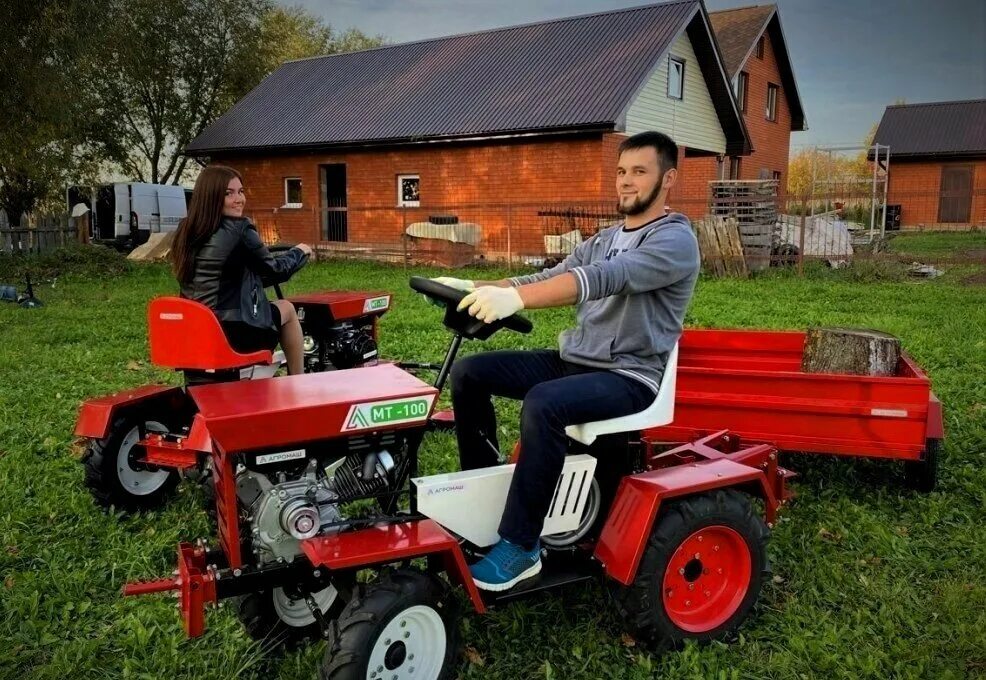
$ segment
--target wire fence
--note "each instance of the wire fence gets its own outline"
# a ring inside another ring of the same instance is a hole
[[[779,266],[800,266],[815,259],[838,265],[862,258],[908,259],[912,256],[887,248],[896,234],[911,231],[986,231],[986,191],[979,190],[959,199],[939,192],[891,191],[885,200],[868,186],[829,186],[827,192],[805,196],[788,195],[772,180],[712,182],[707,197],[671,196],[666,208],[687,215],[698,233],[706,270],[731,272],[730,260],[743,259],[747,271]],[[600,230],[622,221],[615,202],[571,201],[544,203],[477,203],[355,207],[326,209],[308,208],[248,210],[266,242],[306,242],[314,244],[321,255],[342,258],[363,258],[406,264],[456,267],[492,263],[515,267],[542,267],[559,261]],[[930,259],[939,262],[986,262],[986,232],[982,249],[946,250]]]

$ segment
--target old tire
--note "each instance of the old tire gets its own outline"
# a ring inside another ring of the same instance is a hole
[[[905,483],[908,488],[924,493],[932,492],[937,487],[939,461],[942,444],[942,439],[933,438],[926,440],[925,459],[917,461],[909,461],[905,463]]]
[[[321,629],[302,597],[293,597],[283,588],[279,588],[251,593],[239,599],[237,606],[237,616],[247,633],[252,639],[262,642],[268,651],[279,648],[290,649],[321,639]],[[345,594],[331,585],[321,591],[311,593],[324,616],[330,620],[336,618],[345,606],[346,600]]]
[[[766,552],[769,531],[745,494],[731,488],[697,495],[668,503],[656,519],[633,582],[628,586],[610,582],[613,599],[631,633],[640,641],[659,650],[679,647],[687,639],[705,642],[729,638],[746,618],[756,602],[763,582],[769,571]]]
[[[179,481],[179,475],[176,470],[147,468],[134,461],[141,456],[142,448],[137,445],[144,422],[162,427],[160,423],[131,416],[123,416],[113,421],[105,438],[99,439],[89,439],[82,460],[85,470],[84,482],[96,502],[103,506],[131,512],[157,508],[170,498]]]
[[[410,569],[401,569],[384,575],[351,601],[332,628],[320,672],[320,680],[393,680],[442,680],[453,677],[459,650],[459,609],[447,584],[435,576]]]

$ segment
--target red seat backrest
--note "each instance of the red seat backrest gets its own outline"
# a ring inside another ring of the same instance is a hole
[[[244,354],[239,353],[231,347],[217,318],[210,308],[196,301],[177,297],[160,297],[151,301],[148,307],[148,327],[151,362],[161,367],[183,370],[219,370],[240,368],[256,364],[269,364],[272,360],[272,353],[266,350]]]

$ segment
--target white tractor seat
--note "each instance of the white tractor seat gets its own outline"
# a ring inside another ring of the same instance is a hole
[[[567,436],[589,447],[598,436],[613,433],[637,431],[668,424],[673,421],[678,353],[678,344],[676,343],[669,356],[661,381],[659,391],[655,399],[647,409],[631,415],[576,425],[566,426],[565,431]]]

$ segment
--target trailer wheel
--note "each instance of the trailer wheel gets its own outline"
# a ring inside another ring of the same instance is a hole
[[[168,499],[180,480],[177,470],[148,468],[136,462],[144,450],[138,445],[144,420],[131,416],[124,416],[113,421],[106,437],[102,439],[89,439],[82,460],[85,470],[85,483],[96,502],[105,507],[112,506],[125,511],[138,511],[152,509],[160,506]],[[146,421],[147,424],[164,427],[156,421]]]
[[[252,593],[240,598],[237,607],[237,615],[248,635],[253,639],[265,643],[265,649],[272,650],[279,648],[293,649],[321,638],[321,630],[304,598],[279,587],[269,590]],[[345,606],[346,598],[333,584],[324,589],[311,594],[325,617],[330,620],[336,618]]]
[[[765,547],[770,532],[751,504],[749,496],[733,489],[724,489],[698,495],[668,503],[656,520],[633,582],[628,587],[611,581],[611,590],[617,607],[635,636],[658,649],[675,648],[688,639],[704,642],[727,638],[740,626],[755,604],[765,576],[769,571]]]
[[[905,484],[910,488],[920,492],[927,493],[933,491],[937,485],[939,460],[942,444],[942,439],[927,439],[924,459],[917,461],[909,461],[905,463]]]
[[[320,673],[320,680],[443,680],[454,676],[459,643],[459,609],[447,584],[437,577],[410,569],[402,569],[387,574],[366,588],[364,593],[353,598],[333,627],[329,638]]]

